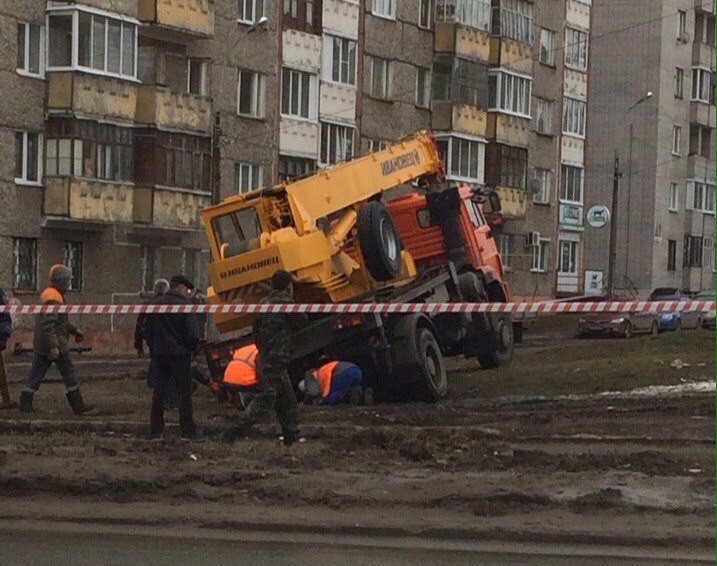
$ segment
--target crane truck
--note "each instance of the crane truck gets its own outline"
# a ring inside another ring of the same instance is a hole
[[[285,269],[295,276],[296,303],[445,302],[510,301],[501,258],[482,208],[486,196],[468,186],[448,186],[437,142],[430,132],[420,131],[383,149],[306,177],[236,195],[201,211],[211,251],[208,297],[210,304],[256,303],[270,291],[269,279],[277,269]],[[391,400],[411,398],[436,401],[448,394],[444,357],[461,355],[489,369],[510,363],[520,328],[507,314],[423,314],[393,315],[367,314],[312,315],[308,324],[294,336],[290,374],[295,386],[308,368],[315,367],[321,355],[358,364],[379,398]],[[239,335],[207,346],[205,350],[212,378],[219,380],[234,350],[252,341],[250,334],[240,332],[251,325],[252,314],[215,314],[218,331]],[[388,190],[411,184],[414,188],[409,194],[383,202]],[[499,200],[494,192],[490,196],[493,217],[499,216]]]

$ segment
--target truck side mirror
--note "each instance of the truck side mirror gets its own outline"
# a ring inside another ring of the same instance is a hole
[[[501,212],[502,208],[500,197],[496,191],[491,191],[488,195],[488,200],[490,204],[492,212]]]

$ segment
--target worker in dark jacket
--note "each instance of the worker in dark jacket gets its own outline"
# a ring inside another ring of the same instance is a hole
[[[7,347],[7,343],[10,337],[12,330],[12,323],[11,316],[7,313],[0,313],[0,395],[1,399],[0,408],[11,408],[16,406],[11,400],[9,392],[7,373],[4,363],[3,354]],[[7,301],[4,292],[0,288],[0,305],[6,305]]]
[[[34,394],[39,388],[50,366],[55,363],[66,385],[68,401],[75,415],[82,415],[92,410],[93,406],[85,404],[81,395],[79,383],[70,355],[69,337],[74,336],[76,342],[81,343],[84,338],[82,331],[71,324],[67,314],[44,313],[36,316],[33,343],[34,356],[32,365],[20,398],[20,411],[29,413],[34,412],[32,403]],[[62,305],[65,301],[65,295],[70,286],[72,275],[71,269],[63,265],[57,264],[51,267],[49,275],[50,285],[42,293],[40,298],[43,305]]]
[[[150,314],[144,328],[144,337],[149,345],[150,353],[149,378],[154,386],[150,419],[151,432],[147,440],[161,440],[164,429],[164,409],[165,391],[169,380],[173,378],[176,383],[179,395],[179,416],[182,441],[202,440],[193,419],[191,366],[192,356],[199,343],[199,333],[195,315],[187,313],[179,314]],[[170,290],[164,295],[153,301],[154,305],[190,305],[188,298],[193,285],[185,276],[177,275],[170,279]]]
[[[148,314],[144,313],[139,314],[136,322],[134,338],[134,347],[140,357],[144,356],[144,326],[147,320]],[[159,297],[163,296],[169,289],[169,282],[165,279],[158,279],[154,284],[154,294],[151,300],[144,301],[146,305],[150,304]]]
[[[221,441],[232,444],[238,437],[247,435],[253,424],[274,408],[283,432],[284,444],[288,446],[299,440],[298,406],[296,398],[288,373],[291,349],[291,336],[298,326],[298,316],[278,313],[276,314],[259,314],[254,317],[253,331],[255,343],[258,350],[256,365],[260,391],[251,401],[241,417],[228,429],[223,433]],[[260,304],[291,304],[293,300],[293,279],[290,273],[280,269],[272,276],[272,292],[262,300]]]

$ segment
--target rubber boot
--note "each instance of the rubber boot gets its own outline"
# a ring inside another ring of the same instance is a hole
[[[69,403],[75,415],[82,415],[87,413],[93,410],[95,406],[85,404],[83,400],[79,388],[72,391],[68,391],[66,395]]]
[[[219,442],[226,444],[233,444],[239,438],[248,436],[250,431],[251,426],[239,426],[233,425],[225,430],[219,437]]]
[[[33,397],[34,393],[29,391],[22,391],[20,397],[19,408],[21,412],[26,413],[35,413],[34,409],[32,405]]]

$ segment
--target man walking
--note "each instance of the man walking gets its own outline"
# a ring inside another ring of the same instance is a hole
[[[181,434],[180,439],[186,441],[198,441],[202,439],[193,420],[191,367],[192,355],[199,343],[199,333],[195,315],[187,313],[179,314],[150,314],[144,327],[144,336],[150,348],[150,360],[148,376],[154,386],[150,416],[151,432],[147,440],[161,440],[164,432],[164,408],[165,392],[171,378],[175,381],[179,396],[179,415]],[[188,298],[193,285],[185,276],[177,275],[171,278],[169,291],[154,301],[154,305],[190,305]]]
[[[4,364],[3,353],[7,347],[7,343],[10,337],[12,330],[12,321],[11,316],[7,313],[0,313],[0,396],[1,400],[0,407],[4,409],[17,407],[17,405],[11,401],[9,390],[7,372]],[[2,289],[0,289],[0,305],[5,306],[7,303],[6,298]]]
[[[94,407],[84,403],[75,369],[70,356],[69,337],[74,336],[77,343],[83,342],[84,336],[82,331],[71,324],[67,314],[45,313],[36,315],[33,344],[34,356],[32,365],[20,398],[20,411],[28,413],[33,413],[33,396],[42,383],[49,368],[54,362],[62,377],[67,389],[66,397],[75,415],[82,415],[91,411]],[[65,295],[70,286],[72,275],[71,269],[61,264],[51,266],[49,274],[50,284],[42,293],[40,297],[42,305],[61,305],[65,303]]]
[[[290,360],[291,336],[296,329],[295,316],[283,314],[259,314],[254,317],[253,332],[256,346],[258,350],[256,365],[260,391],[251,401],[239,419],[222,434],[221,441],[232,444],[238,437],[247,435],[254,424],[273,408],[282,427],[285,446],[289,446],[299,440],[298,407],[296,397],[288,373],[288,367]],[[293,300],[293,279],[290,273],[280,269],[272,276],[272,292],[262,300],[260,304],[291,304]]]

